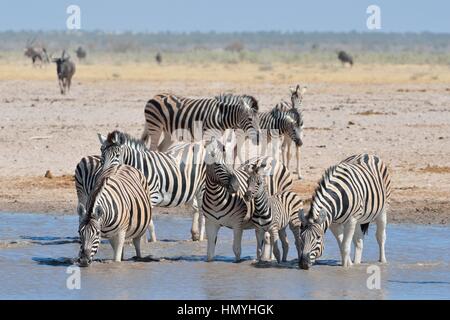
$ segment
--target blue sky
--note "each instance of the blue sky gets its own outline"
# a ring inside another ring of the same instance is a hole
[[[239,31],[353,31],[368,31],[366,27],[366,9],[368,5],[375,4],[381,8],[381,32],[420,32],[424,31],[450,33],[450,1],[446,0],[331,0],[327,1],[313,0],[306,1],[300,0],[224,0],[220,1],[212,0],[138,0],[116,1],[94,0],[40,0],[36,1],[26,0],[0,0],[0,31],[11,30],[65,30],[67,17],[66,8],[73,3],[81,7],[81,29],[86,30],[127,31],[173,31],[177,32],[208,31],[226,32]]]

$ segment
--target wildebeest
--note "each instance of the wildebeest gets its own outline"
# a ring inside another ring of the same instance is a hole
[[[53,58],[52,61],[56,63],[57,67],[57,73],[61,94],[65,94],[66,90],[70,91],[71,80],[76,70],[75,65],[70,59],[70,57],[64,50],[62,53],[61,58]]]
[[[160,52],[157,52],[156,56],[155,57],[156,62],[159,64],[163,63],[162,62],[162,56]]]
[[[41,46],[37,46],[37,47],[33,46],[35,40],[28,40],[26,44],[26,48],[24,50],[24,55],[27,57],[31,58],[33,66],[35,66],[38,61],[42,66],[42,63],[47,63],[49,62],[49,58],[45,47]]]
[[[85,59],[87,54],[85,50],[80,46],[79,46],[75,52],[76,54],[78,59],[81,60]]]
[[[347,62],[348,63],[352,66],[353,66],[353,60],[352,56],[347,53],[348,52],[343,51],[339,51],[338,54],[338,58],[342,63],[344,66]]]

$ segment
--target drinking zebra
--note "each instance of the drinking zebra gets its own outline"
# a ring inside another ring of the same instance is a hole
[[[78,203],[77,208],[80,204],[86,207],[87,205],[88,198],[95,186],[98,176],[100,176],[102,167],[101,162],[101,156],[91,155],[82,158],[77,165],[75,171],[75,184],[77,193]],[[149,226],[150,241],[155,242],[156,238],[153,220],[151,219]]]
[[[101,167],[100,156],[93,155],[89,156],[83,157],[77,165],[75,171],[75,183],[78,201],[78,203],[83,205],[86,207],[89,195],[94,188],[97,178],[101,171]]]
[[[145,176],[138,170],[130,166],[124,165],[114,165],[103,171],[97,180],[93,192],[89,195],[86,207],[80,203],[77,210],[79,215],[79,232],[81,244],[79,256],[79,262],[81,266],[88,266],[91,262],[98,249],[101,237],[108,238],[114,251],[114,261],[121,261],[123,257],[123,246],[126,239],[132,239],[136,252],[136,257],[141,257],[140,240],[144,234],[150,222],[152,214],[148,188]]]
[[[288,112],[291,116],[297,122],[297,126],[300,132],[300,143],[296,142],[290,135],[284,135],[282,147],[283,153],[283,161],[285,165],[289,167],[291,156],[291,146],[293,141],[295,143],[296,153],[296,171],[298,179],[302,179],[300,159],[301,157],[301,149],[300,149],[303,144],[303,117],[301,109],[304,94],[307,88],[305,86],[300,89],[300,85],[297,85],[295,89],[290,87],[291,95],[291,104],[285,101],[280,102],[274,108],[284,112]]]
[[[366,154],[362,154],[349,157],[338,164],[327,169],[314,193],[310,209],[306,216],[302,209],[299,214],[302,223],[301,244],[301,257],[299,264],[301,268],[308,269],[323,252],[323,235],[329,227],[337,239],[341,254],[343,267],[351,266],[352,262],[350,258],[351,243],[352,238],[355,246],[354,264],[360,264],[363,246],[363,235],[367,232],[369,223],[376,221],[377,227],[376,237],[379,245],[379,262],[386,262],[385,254],[386,224],[386,214],[391,191],[391,182],[387,167],[379,157]]]
[[[165,151],[172,143],[172,134],[177,130],[184,129],[184,133],[188,133],[197,141],[201,140],[205,130],[217,130],[221,132],[227,129],[240,129],[252,136],[255,137],[259,127],[257,114],[258,110],[258,103],[254,97],[246,95],[240,96],[226,95],[222,95],[215,98],[202,98],[196,99],[181,97],[169,94],[158,94],[148,101],[144,110],[146,124],[141,138],[146,145],[150,138],[150,150],[154,150]],[[159,145],[160,136],[163,135],[163,141]],[[195,126],[198,123],[200,127]]]
[[[265,173],[266,163],[261,163],[260,165],[254,164],[245,166],[244,170],[248,173],[247,188],[243,198],[248,202],[253,201],[254,205],[252,220],[257,227],[265,232],[269,232],[270,236],[270,252],[273,252],[279,264],[281,261],[285,262],[287,258],[289,247],[286,231],[286,227],[289,226],[294,236],[297,251],[299,252],[299,245],[298,241],[300,234],[300,229],[301,225],[298,215],[298,211],[303,208],[303,203],[301,198],[295,193],[291,191],[283,191],[270,196],[268,190],[264,177]],[[282,259],[281,257],[278,245],[278,240],[281,240],[283,252]]]
[[[205,225],[208,243],[207,252],[207,261],[213,261],[218,231],[223,226],[233,229],[233,249],[236,261],[240,261],[241,249],[241,242],[243,230],[254,229],[255,225],[251,219],[253,212],[253,204],[245,202],[243,196],[247,188],[247,182],[248,174],[241,168],[235,170],[224,162],[224,146],[217,139],[213,139],[207,146],[206,169],[206,185],[202,205],[202,211],[206,219]],[[289,172],[285,166],[270,157],[263,157],[259,158],[251,159],[245,164],[265,162],[270,164],[270,175],[267,176],[269,194],[273,194],[282,190],[286,190],[292,185],[292,179]],[[257,258],[261,259],[262,246],[264,239],[264,232],[255,229],[257,240]]]
[[[166,153],[148,150],[142,141],[133,138],[123,132],[113,131],[106,138],[100,135],[101,149],[101,159],[104,168],[120,163],[128,164],[142,171],[148,181],[151,197],[152,206],[163,207],[176,207],[185,204],[190,204],[194,209],[194,216],[191,231],[193,241],[203,240],[204,232],[204,219],[198,210],[201,206],[206,170],[205,161],[205,148],[199,143],[173,145]]]

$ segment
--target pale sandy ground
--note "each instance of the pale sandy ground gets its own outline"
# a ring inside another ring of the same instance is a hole
[[[76,195],[72,176],[75,167],[81,156],[100,153],[96,134],[119,129],[140,137],[143,127],[143,109],[147,100],[157,93],[169,91],[186,96],[212,96],[224,91],[252,94],[259,99],[262,110],[268,109],[281,99],[289,99],[288,86],[293,83],[245,82],[181,81],[126,81],[122,80],[82,81],[75,79],[72,91],[67,97],[59,94],[55,80],[1,80],[0,86],[0,212],[29,212],[74,213],[76,205]],[[325,169],[349,155],[365,151],[376,153],[388,163],[392,172],[394,189],[389,220],[397,222],[435,223],[450,223],[450,85],[426,83],[420,84],[342,84],[306,83],[309,89],[304,101],[305,126],[303,156],[304,180],[296,182],[296,190],[306,199],[310,197],[316,183]],[[51,179],[44,178],[45,171],[50,169],[55,177]]]

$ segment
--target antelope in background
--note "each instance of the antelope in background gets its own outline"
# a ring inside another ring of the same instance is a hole
[[[24,55],[27,57],[31,58],[33,66],[35,66],[38,61],[39,61],[41,67],[43,63],[50,63],[49,58],[45,47],[41,45],[39,46],[34,46],[35,40],[35,39],[32,40],[28,40],[26,44],[26,48],[24,50]]]

